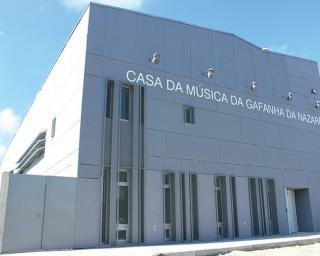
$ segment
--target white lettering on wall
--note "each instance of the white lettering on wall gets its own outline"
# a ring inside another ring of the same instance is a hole
[[[160,77],[149,74],[144,74],[130,69],[126,74],[126,79],[131,83],[152,87],[156,87],[167,90],[170,93],[186,94],[188,96],[224,104],[229,104],[235,107],[246,109],[251,111],[260,112],[282,118],[286,118],[320,126],[320,116],[316,116],[296,111],[260,101],[255,100],[251,98],[243,98],[239,96],[227,93],[204,86],[201,84],[196,85],[184,84],[178,81],[175,81],[171,79],[161,79]]]

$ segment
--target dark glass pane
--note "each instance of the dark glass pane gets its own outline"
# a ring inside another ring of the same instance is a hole
[[[166,185],[170,185],[170,176],[171,175],[167,174],[165,176],[165,181],[164,181]]]
[[[259,192],[260,212],[261,216],[262,228],[262,234],[265,235],[266,235],[266,225],[265,218],[266,220],[265,214],[265,210],[264,195],[262,179],[260,178],[258,178]]]
[[[237,237],[239,236],[238,223],[237,206],[236,190],[235,177],[231,177],[231,186],[232,198],[233,216],[234,232],[234,236]]]
[[[107,166],[105,169],[104,167],[103,178],[103,200],[102,223],[102,242],[104,243],[108,243],[109,221],[108,222],[109,214],[109,185],[110,177],[109,179],[110,171],[110,170]]]
[[[126,240],[126,230],[119,230],[118,233],[118,240]]]
[[[192,107],[190,110],[190,123],[192,124],[196,123],[194,121],[194,110]]]
[[[191,120],[190,119],[190,110],[191,109],[187,108],[185,110],[185,122],[189,124]]]
[[[192,236],[193,240],[198,240],[199,238],[199,234],[198,215],[198,209],[197,190],[197,178],[196,174],[192,174],[191,177],[191,181],[192,199],[192,224],[193,230],[192,228],[193,233]]]
[[[128,120],[129,120],[129,115],[130,105],[129,101],[130,99],[129,88],[125,87],[122,87],[121,92],[121,119]]]
[[[278,222],[277,211],[276,201],[275,184],[273,179],[268,179],[267,181],[268,199],[269,210],[271,226],[271,233],[274,234],[278,234],[279,232]]]
[[[221,194],[220,190],[217,190],[217,201],[218,217],[218,221],[221,222],[223,221],[222,214],[222,201]]]
[[[253,232],[254,235],[259,235],[260,233],[259,225],[258,206],[257,196],[256,185],[256,181],[254,178],[250,178],[249,180],[250,190],[250,195],[251,211],[252,217],[251,215],[252,220]]]
[[[220,181],[220,177],[216,177],[216,187],[220,187],[221,186]]]
[[[128,186],[119,186],[119,220],[119,224],[128,224],[128,210],[129,206],[128,193]]]
[[[167,224],[171,224],[171,195],[170,188],[166,188],[164,189],[165,193],[164,192],[165,196],[165,223]]]
[[[140,221],[141,229],[140,227],[141,237],[141,243],[144,243],[144,171],[145,170],[141,169],[141,173],[140,180],[141,178],[140,189],[140,203],[141,201],[140,208]]]
[[[141,112],[141,116],[140,119],[141,117],[141,122],[143,125],[144,121],[144,87],[141,87],[141,110],[140,108]]]
[[[119,182],[127,182],[128,181],[127,178],[127,172],[123,172],[121,171],[117,174],[119,175],[118,180],[119,178]]]
[[[166,239],[170,239],[170,231],[171,230],[167,229],[165,231],[165,237]]]
[[[106,108],[106,117],[108,118],[112,118],[112,113],[113,97],[113,90],[114,82],[112,81],[108,81],[107,86],[107,91]]]
[[[185,187],[185,174],[182,174],[181,177],[182,181],[181,182],[181,188],[182,192],[181,190],[182,196],[182,210],[183,226],[183,240],[185,240],[187,239],[186,232],[186,204]]]

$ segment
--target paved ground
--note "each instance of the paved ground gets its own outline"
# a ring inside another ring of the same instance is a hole
[[[316,243],[316,244],[300,246],[296,246],[280,248],[274,249],[260,250],[248,252],[238,251],[234,251],[228,254],[225,254],[225,256],[320,256],[320,243]]]
[[[320,256],[320,233],[299,233],[298,234],[287,236],[278,236],[257,238],[248,240],[227,240],[204,243],[180,244],[149,246],[116,247],[110,248],[87,249],[79,250],[47,251],[16,254],[8,254],[8,256],[157,256],[161,255],[168,256],[198,256],[217,255],[222,252],[227,253],[228,256],[283,256]],[[277,249],[264,250],[270,248],[279,248]],[[256,251],[246,252],[249,250],[254,250]],[[297,245],[304,245],[302,246],[295,246]]]

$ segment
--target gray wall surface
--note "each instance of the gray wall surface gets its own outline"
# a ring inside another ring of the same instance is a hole
[[[4,204],[1,204],[1,246],[0,250],[2,253],[7,252],[18,252],[57,249],[85,248],[97,246],[100,242],[99,231],[99,225],[95,225],[93,220],[100,220],[100,206],[99,195],[100,183],[93,180],[62,177],[52,177],[29,175],[16,175],[7,173],[3,179],[4,188],[8,187],[7,191],[2,190],[0,196]]]
[[[145,86],[144,147],[145,190],[145,221],[144,225],[145,243],[163,243],[163,229],[158,230],[163,221],[162,203],[161,177],[164,170],[175,172],[193,172],[198,174],[199,222],[200,240],[214,239],[216,235],[214,193],[210,193],[213,185],[207,178],[217,174],[236,176],[239,213],[239,227],[240,237],[251,237],[248,183],[248,176],[275,178],[279,228],[281,234],[286,234],[288,230],[284,192],[284,187],[308,188],[319,193],[320,176],[319,171],[320,147],[320,133],[319,126],[295,120],[284,118],[226,104],[209,101],[159,88],[150,87],[139,82],[135,87]],[[101,169],[103,141],[110,142],[110,133],[102,131],[104,120],[101,112],[105,106],[105,88],[106,80],[114,80],[117,88],[121,83],[129,84],[125,73],[130,70],[159,77],[163,81],[170,79],[185,84],[198,85],[242,97],[318,116],[319,112],[314,106],[317,95],[311,94],[311,88],[320,91],[320,82],[317,62],[265,51],[232,34],[215,31],[120,9],[91,4],[90,14],[85,76],[82,120],[81,127],[85,133],[81,133],[79,162],[87,168],[80,167],[79,176],[97,178],[97,169]],[[311,195],[310,200],[314,230],[320,232],[319,197]],[[195,125],[184,125],[183,116],[183,105],[192,105],[195,110]],[[122,157],[129,164],[132,158],[131,138],[127,137],[128,146],[127,151],[121,151]],[[150,62],[150,58],[156,50],[160,55],[160,63],[156,65]],[[213,79],[208,79],[204,74],[210,66],[216,71]],[[259,88],[255,91],[250,90],[251,81],[257,81]],[[294,91],[294,99],[289,102],[286,98],[289,91]]]
[[[34,250],[40,250],[42,247],[42,234],[43,230],[45,193],[46,188],[46,177],[40,176],[32,176],[10,175],[8,182],[7,204],[6,206],[5,215],[0,217],[5,219],[4,224],[1,228],[3,231],[3,236],[1,252],[14,252]]]

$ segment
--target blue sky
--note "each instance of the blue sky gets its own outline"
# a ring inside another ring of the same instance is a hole
[[[86,5],[90,1],[86,0],[19,0],[17,1],[2,1],[0,11],[0,162],[4,151],[41,85]],[[183,21],[193,24],[233,33],[261,47],[266,47],[272,50],[320,61],[320,0],[301,1],[287,0],[267,0],[263,1],[255,0],[168,0],[97,0],[99,2],[137,10],[155,15]]]

